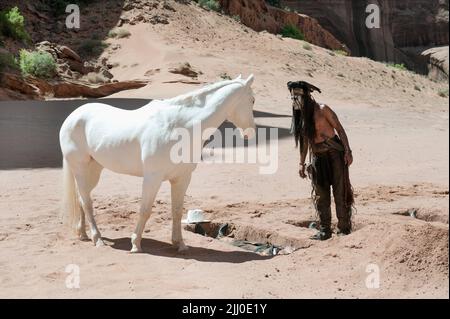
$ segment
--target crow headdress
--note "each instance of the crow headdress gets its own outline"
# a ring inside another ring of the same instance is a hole
[[[289,90],[293,101],[293,112],[291,129],[291,133],[294,135],[296,146],[300,145],[301,149],[303,149],[305,139],[306,137],[309,141],[313,141],[315,134],[314,113],[314,109],[316,102],[311,95],[312,92],[317,91],[321,94],[321,90],[315,86],[305,81],[297,81],[293,82],[291,81],[286,84]]]

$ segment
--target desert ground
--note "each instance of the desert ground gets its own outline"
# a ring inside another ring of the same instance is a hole
[[[256,121],[259,126],[279,128],[278,149],[278,170],[272,175],[261,175],[257,164],[199,164],[185,198],[185,209],[201,208],[214,223],[226,222],[235,225],[235,238],[292,247],[296,250],[288,255],[262,256],[231,245],[225,241],[207,237],[185,230],[183,234],[189,250],[179,254],[171,245],[170,186],[165,183],[159,193],[142,242],[144,254],[130,254],[130,236],[135,226],[141,193],[141,179],[104,171],[98,187],[93,192],[96,219],[107,246],[97,248],[90,242],[81,242],[60,222],[61,168],[13,168],[0,170],[0,298],[371,298],[448,298],[449,132],[448,98],[440,97],[437,92],[448,84],[436,83],[424,77],[363,58],[345,57],[315,46],[308,48],[291,39],[285,39],[263,32],[254,32],[233,19],[192,7],[178,5],[169,25],[140,24],[127,27],[131,34],[130,38],[107,40],[122,46],[116,50],[106,50],[103,55],[119,65],[110,71],[120,80],[147,78],[151,83],[141,89],[121,92],[110,97],[156,99],[170,97],[218,80],[223,72],[230,76],[255,74]],[[319,242],[308,239],[315,232],[307,227],[315,218],[309,181],[298,178],[299,154],[289,133],[291,103],[286,81],[304,79],[320,87],[324,93],[316,95],[316,99],[331,106],[337,113],[347,131],[355,159],[350,172],[356,195],[355,231],[350,235]],[[167,72],[168,68],[186,61],[203,73],[195,80]],[[81,287],[73,289],[66,288],[66,267],[71,264],[79,265]],[[366,281],[374,264],[379,268],[379,287],[367,287]],[[185,29],[187,13],[197,22]],[[14,153],[14,148],[0,151]],[[413,210],[416,218],[408,215]]]

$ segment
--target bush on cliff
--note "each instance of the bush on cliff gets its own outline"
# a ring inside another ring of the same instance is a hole
[[[299,40],[305,40],[305,37],[303,33],[299,30],[297,26],[290,24],[286,25],[281,29],[281,35],[284,37],[291,38]]]
[[[99,55],[103,52],[103,50],[109,45],[105,42],[94,38],[90,39],[84,41],[79,45],[78,50],[81,56],[87,58]]]
[[[220,11],[220,5],[218,1],[216,0],[196,0],[196,1],[201,7],[206,8],[210,10],[216,11]]]
[[[13,7],[12,9],[0,11],[0,35],[18,40],[26,41],[26,42],[30,41],[30,37],[25,28],[24,18],[17,7]]]
[[[266,0],[265,2],[271,6],[281,8],[281,4],[280,0]]]
[[[21,71],[23,75],[32,75],[36,77],[43,78],[50,78],[54,76],[56,72],[56,63],[51,54],[47,52],[36,51],[32,51],[32,52],[22,49],[20,53],[19,63]]]
[[[7,69],[17,69],[17,62],[14,56],[10,53],[6,51],[0,51],[0,72],[2,72]]]
[[[407,68],[403,63],[400,64],[390,62],[386,63],[387,66],[400,70],[405,71],[409,70]]]

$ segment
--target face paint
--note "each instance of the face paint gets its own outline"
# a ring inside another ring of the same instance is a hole
[[[292,96],[294,100],[294,106],[293,104],[294,110],[299,110],[303,108],[304,106],[305,101],[304,94],[304,90],[300,88],[296,88],[291,91]]]

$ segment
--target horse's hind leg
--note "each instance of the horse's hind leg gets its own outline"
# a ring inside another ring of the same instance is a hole
[[[83,208],[81,206],[81,210],[80,219],[77,225],[76,230],[78,236],[80,240],[85,241],[89,240],[89,238],[86,232],[86,228],[85,215]]]
[[[162,182],[161,176],[154,174],[146,174],[143,180],[142,195],[142,199],[138,222],[135,231],[132,235],[131,240],[132,246],[131,253],[137,253],[142,252],[141,244],[142,234],[146,223],[151,215],[152,207],[154,201],[158,191]]]
[[[80,236],[87,236],[85,232],[85,225],[84,216],[87,219],[90,227],[92,241],[93,241],[96,246],[104,245],[93,215],[93,205],[91,197],[91,192],[98,183],[102,169],[102,167],[96,161],[92,160],[78,169],[75,177],[77,183],[82,209],[84,213],[80,218],[79,227],[78,227]]]
[[[187,249],[187,247],[184,243],[182,236],[181,220],[183,212],[184,197],[191,180],[191,173],[179,177],[173,180],[170,180],[171,184],[172,218],[173,222],[172,229],[172,242],[175,247],[178,248],[178,251],[183,251]]]

